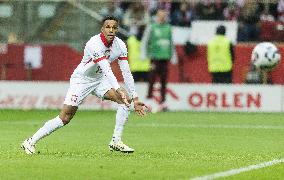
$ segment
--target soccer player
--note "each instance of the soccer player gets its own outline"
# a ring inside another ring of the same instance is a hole
[[[79,106],[86,97],[90,94],[95,95],[103,100],[110,100],[119,104],[118,105],[116,116],[116,123],[113,135],[108,148],[112,151],[118,151],[130,153],[134,152],[134,149],[129,147],[122,142],[121,138],[124,126],[124,125],[128,119],[131,101],[133,101],[135,112],[140,116],[144,116],[148,107],[144,103],[139,101],[137,94],[135,90],[133,77],[131,73],[127,59],[127,49],[125,43],[116,36],[118,29],[118,21],[115,17],[107,16],[102,21],[101,33],[92,37],[85,45],[84,54],[81,62],[74,71],[70,79],[70,86],[67,92],[62,110],[58,116],[46,122],[34,135],[23,142],[21,146],[27,154],[35,154],[35,145],[39,140],[55,131],[56,130],[68,124],[75,114]],[[112,71],[110,65],[117,58],[121,70],[127,91],[118,84],[117,80]]]

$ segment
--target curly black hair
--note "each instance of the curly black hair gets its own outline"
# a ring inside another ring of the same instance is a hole
[[[106,16],[102,19],[101,24],[102,26],[106,20],[113,20],[117,22],[118,24],[119,22],[119,21],[116,17],[108,15],[109,16]]]

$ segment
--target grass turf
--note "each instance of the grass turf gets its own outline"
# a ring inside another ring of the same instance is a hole
[[[22,141],[31,135],[44,124],[46,120],[56,116],[59,111],[45,110],[31,110],[27,111],[13,110],[0,110],[0,179],[134,179],[186,179],[229,170],[278,159],[284,158],[284,115],[279,113],[272,114],[266,113],[221,113],[171,112],[151,114],[144,118],[140,118],[135,115],[131,114],[124,133],[124,142],[137,150],[132,154],[125,154],[117,152],[109,152],[107,146],[111,137],[115,121],[115,111],[79,111],[69,125],[57,131],[37,144],[38,155],[30,156],[26,155],[19,147]],[[223,179],[284,179],[284,165],[281,163],[276,165],[231,176]]]

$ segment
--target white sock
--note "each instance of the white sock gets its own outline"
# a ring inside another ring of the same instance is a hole
[[[129,114],[129,109],[126,105],[122,104],[118,104],[118,107],[116,115],[116,123],[112,139],[115,142],[117,142],[121,141],[122,131],[123,133],[124,124],[127,122]]]
[[[48,135],[59,128],[60,128],[64,125],[62,121],[59,117],[58,115],[57,117],[46,122],[32,137],[30,141],[31,144],[37,144],[35,143],[44,137]]]

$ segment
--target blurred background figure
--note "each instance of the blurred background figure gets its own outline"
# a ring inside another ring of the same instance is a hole
[[[166,21],[168,15],[167,11],[163,9],[158,9],[156,16],[156,22],[152,23],[147,29],[145,36],[143,45],[148,47],[144,48],[147,52],[146,54],[150,57],[151,61],[151,69],[149,83],[148,94],[147,98],[151,99],[153,96],[153,86],[157,77],[159,77],[161,85],[160,91],[161,95],[160,106],[160,110],[164,111],[167,110],[166,99],[166,90],[168,71],[168,63],[172,57],[173,53],[173,49],[172,32],[171,25]]]
[[[251,64],[248,72],[246,76],[245,83],[250,84],[273,84],[272,80],[270,76],[271,76],[270,72],[263,71],[261,70],[256,68],[256,67],[252,65]]]
[[[123,17],[124,13],[116,1],[115,1],[111,0],[113,1],[108,1],[104,3],[105,5],[101,8],[100,12],[99,12],[101,16],[105,17],[108,16],[112,16],[116,17],[119,21],[121,24]]]
[[[143,25],[147,25],[150,21],[150,16],[147,9],[145,7],[141,2],[131,2],[131,3],[125,13],[123,19],[123,25],[126,26],[129,31],[129,33],[130,35],[135,34],[137,34],[138,28],[139,26]]]
[[[245,1],[244,7],[241,8],[239,22],[238,41],[255,41],[259,38],[260,28],[259,30],[260,11],[261,13],[260,4],[256,1]]]
[[[136,35],[130,35],[128,39],[127,38],[128,52],[128,58],[130,66],[131,71],[135,82],[139,81],[142,82],[146,82],[148,81],[150,66],[150,60],[147,58],[141,58],[141,50],[140,52],[141,46],[141,41],[145,28],[144,24],[143,26],[139,26],[138,31]]]
[[[224,8],[223,12],[224,20],[233,21],[234,19],[234,21],[238,20],[240,14],[240,10],[238,5],[233,1],[234,2],[229,2],[227,6]]]
[[[17,34],[15,32],[11,32],[8,34],[7,43],[10,44],[15,44],[22,43],[18,38]]]
[[[277,8],[278,20],[282,22],[284,22],[284,0],[279,0]]]
[[[191,22],[195,19],[195,12],[193,8],[194,6],[186,2],[183,2],[179,4],[178,8],[175,9],[171,15],[170,21],[172,25],[183,26],[191,26]]]
[[[229,39],[225,36],[226,32],[226,27],[222,25],[217,27],[216,32],[216,36],[212,39],[209,41],[207,49],[208,69],[209,72],[212,76],[212,83],[232,83],[232,70],[233,66],[234,56],[233,46]]]
[[[269,10],[269,6],[264,6],[264,7],[261,13],[260,14],[260,21],[267,21],[271,22],[275,21],[275,18],[274,17]]]
[[[224,20],[223,15],[222,13],[225,6],[225,5],[226,4],[221,1],[201,0],[203,1],[199,1],[196,6],[196,10],[197,18],[201,20]]]

